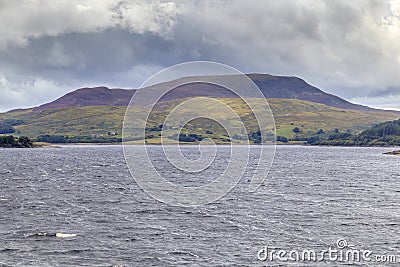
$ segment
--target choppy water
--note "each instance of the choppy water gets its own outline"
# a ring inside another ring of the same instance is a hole
[[[255,193],[247,192],[248,181],[244,178],[233,191],[215,203],[195,208],[172,207],[154,200],[141,190],[131,178],[123,157],[122,148],[118,146],[74,146],[57,149],[0,149],[0,266],[252,266],[286,266],[284,262],[263,262],[257,259],[257,252],[265,246],[290,250],[312,249],[319,250],[335,247],[337,239],[343,239],[359,248],[370,249],[375,253],[400,255],[400,157],[381,155],[389,148],[332,148],[289,146],[280,146],[270,173],[264,185]],[[294,262],[294,266],[335,266],[343,264],[338,262],[304,263]],[[39,234],[77,234],[67,238]],[[364,262],[357,264],[367,266],[394,265]],[[152,147],[156,156],[159,147]]]

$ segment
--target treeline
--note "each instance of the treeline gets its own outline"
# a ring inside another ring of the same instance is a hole
[[[174,134],[171,138],[171,139],[176,140],[182,142],[192,142],[201,141],[205,138],[201,135],[190,133],[191,134],[186,134],[180,133],[182,134]]]
[[[24,136],[19,137],[15,137],[11,135],[6,135],[8,136],[0,136],[0,147],[9,148],[22,148],[29,147],[27,148],[33,147],[33,143],[28,137]]]
[[[360,138],[357,136],[355,136],[350,139],[346,140],[337,139],[335,140],[320,140],[313,142],[306,142],[309,144],[314,145],[335,146],[399,146],[400,144],[400,138],[398,137],[393,137],[371,138]]]
[[[338,134],[340,130],[336,128],[332,130],[328,131],[321,129],[318,130],[313,133],[311,132],[303,132],[303,130],[298,127],[293,127],[292,131],[295,135],[291,137],[288,137],[280,135],[276,136],[275,141],[278,142],[282,143],[297,142],[303,142],[309,144],[322,140],[328,140],[330,135]],[[303,125],[300,126],[303,127]]]
[[[365,137],[378,138],[389,136],[400,136],[400,119],[398,120],[385,122],[377,125],[366,130],[361,133],[360,134],[361,137]]]
[[[343,146],[396,146],[400,145],[400,120],[391,121],[382,123],[363,131],[357,135],[353,135],[349,133],[338,133],[332,134],[327,138],[322,138],[318,136],[310,137],[307,141],[308,144],[315,145]]]
[[[15,133],[15,130],[13,126],[15,126],[19,125],[23,123],[23,120],[7,119],[5,120],[0,120],[0,134],[8,134]]]
[[[231,139],[238,140],[248,140],[251,142],[255,144],[260,144],[260,143],[273,140],[274,136],[272,133],[268,132],[267,131],[264,135],[264,140],[262,140],[262,134],[260,130],[257,130],[259,131],[249,133],[247,137],[235,134],[231,138],[226,134],[225,133],[222,137],[216,138],[224,142],[230,142],[233,140]],[[190,134],[179,133],[181,134],[175,134],[169,137],[171,139],[183,142],[194,142],[201,141],[205,138],[207,138],[200,134],[188,133]],[[207,129],[206,134],[213,134],[213,132]],[[146,137],[148,138],[152,138],[153,136],[151,135]]]
[[[201,141],[207,137],[202,136],[204,135],[191,133],[187,134],[182,133],[178,134],[174,134],[168,138],[179,141],[180,142],[196,142]],[[224,142],[229,142],[232,140],[227,136],[222,137],[224,138],[217,138],[220,140]]]
[[[52,135],[41,135],[36,138],[37,143],[38,142],[57,143],[121,143],[123,138],[105,137],[82,136],[74,136]]]

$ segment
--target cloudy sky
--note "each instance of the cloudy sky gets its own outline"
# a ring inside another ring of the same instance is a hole
[[[157,71],[177,63],[196,60],[210,60],[230,65],[243,72],[298,76],[321,89],[355,102],[381,108],[400,109],[400,0],[333,0],[264,0],[256,1],[234,0],[222,1],[208,0],[204,1],[102,0],[77,1],[73,0],[0,0],[0,111],[16,108],[34,106],[54,99],[78,87],[105,85],[110,87],[135,88]]]

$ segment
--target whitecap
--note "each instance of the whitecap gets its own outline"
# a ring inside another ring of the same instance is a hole
[[[56,234],[55,236],[59,238],[68,238],[77,236],[77,234],[72,234],[60,233],[56,233]]]

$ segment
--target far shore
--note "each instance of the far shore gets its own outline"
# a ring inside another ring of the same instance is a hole
[[[34,142],[34,148],[59,148],[67,146],[110,146],[133,145],[141,145],[144,143],[135,141],[133,142],[125,142],[124,144],[120,142],[110,143],[93,142],[91,143],[54,143]],[[322,145],[315,145],[305,144],[301,142],[287,142],[289,143],[276,142],[275,145],[278,146],[301,146],[310,147],[314,146],[319,147],[337,147],[360,148],[369,147],[382,148],[399,148],[399,146],[344,146]],[[201,142],[193,142],[167,143],[163,144],[160,142],[149,142],[145,145],[152,145],[156,146],[167,145],[199,145]],[[386,152],[383,154],[394,155],[400,155],[400,150],[396,150],[394,151]],[[219,145],[224,146],[230,145],[230,143],[224,142],[216,142],[215,145]],[[233,146],[237,146],[246,145],[243,141],[242,143],[233,143]],[[260,144],[252,144],[252,143],[248,145],[256,146]],[[268,143],[263,145],[274,145],[270,143]],[[214,145],[212,144],[205,144],[208,145]]]
[[[395,155],[399,156],[400,154],[400,150],[395,150],[397,151],[392,151],[383,153],[383,154],[388,155]]]

